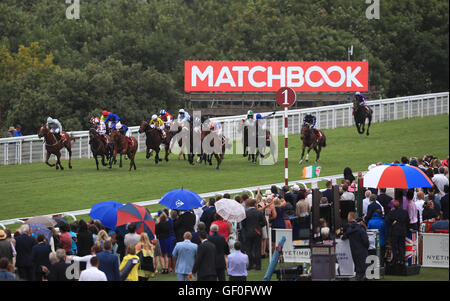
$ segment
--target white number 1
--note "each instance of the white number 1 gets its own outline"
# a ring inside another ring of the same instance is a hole
[[[282,104],[286,105],[289,105],[288,98],[288,91],[287,89],[283,91],[282,94],[284,94],[285,98],[284,99],[284,103]]]

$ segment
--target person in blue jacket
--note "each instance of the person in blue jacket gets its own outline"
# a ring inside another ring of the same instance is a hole
[[[386,239],[388,236],[388,227],[387,227],[383,217],[378,210],[374,213],[373,213],[372,217],[368,223],[367,229],[377,229],[379,232],[380,255],[381,259],[381,266],[384,266],[384,259],[385,253]]]
[[[107,126],[107,130],[111,129],[111,128],[115,129],[115,127],[116,123],[120,121],[120,120],[119,116],[113,113],[103,110],[102,114],[105,119],[104,120],[105,125]]]

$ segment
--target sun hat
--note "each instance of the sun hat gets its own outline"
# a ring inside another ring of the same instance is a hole
[[[299,185],[295,184],[294,186],[293,184],[292,190],[295,191],[299,191],[300,189]]]
[[[0,239],[2,240],[7,238],[7,235],[5,231],[4,230],[0,230]]]

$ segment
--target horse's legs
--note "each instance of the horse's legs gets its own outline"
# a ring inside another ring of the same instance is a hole
[[[305,151],[305,146],[302,147],[302,152],[301,157],[299,161],[299,164],[302,164]]]
[[[160,160],[159,157],[159,150],[155,150],[155,164],[158,164]]]
[[[48,163],[49,159],[51,154],[47,151],[46,156],[46,161],[45,162],[48,166],[53,167],[56,165],[54,164],[52,164]]]
[[[372,114],[368,115],[368,123],[367,132],[366,133],[368,137],[369,135],[369,130],[371,123],[372,115],[370,115]]]
[[[167,163],[169,160],[168,161],[168,156],[170,153],[169,144],[166,144],[165,147],[165,157],[164,159]]]
[[[61,169],[61,170],[65,170],[64,169],[62,165],[60,160],[61,156],[61,153],[59,152],[56,154],[57,158],[56,168],[58,169],[58,164]]]
[[[309,160],[309,154],[311,150],[311,147],[308,147],[307,156],[306,154],[306,159],[305,159],[307,163]]]
[[[71,148],[67,148],[66,146],[66,148],[69,154],[69,161],[68,165],[69,169],[72,169],[71,160],[72,153]]]
[[[97,171],[98,169],[99,171],[98,162],[97,155],[95,153],[94,158],[96,162]]]
[[[105,163],[105,155],[103,155],[105,154],[101,155],[102,159],[102,165],[104,166],[108,165]]]
[[[147,145],[146,154],[146,159],[149,159],[151,155],[150,153],[150,149]]]
[[[314,149],[316,153],[316,162],[319,162],[321,149],[321,148],[320,144],[318,147],[317,145]]]
[[[219,155],[214,153],[215,159],[216,157],[217,163],[216,170],[219,170],[219,168],[221,161],[221,157],[220,159]]]

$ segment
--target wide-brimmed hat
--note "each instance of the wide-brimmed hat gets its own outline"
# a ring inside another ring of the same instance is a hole
[[[2,239],[2,240],[7,238],[7,235],[5,231],[4,230],[0,230],[0,239]]]

